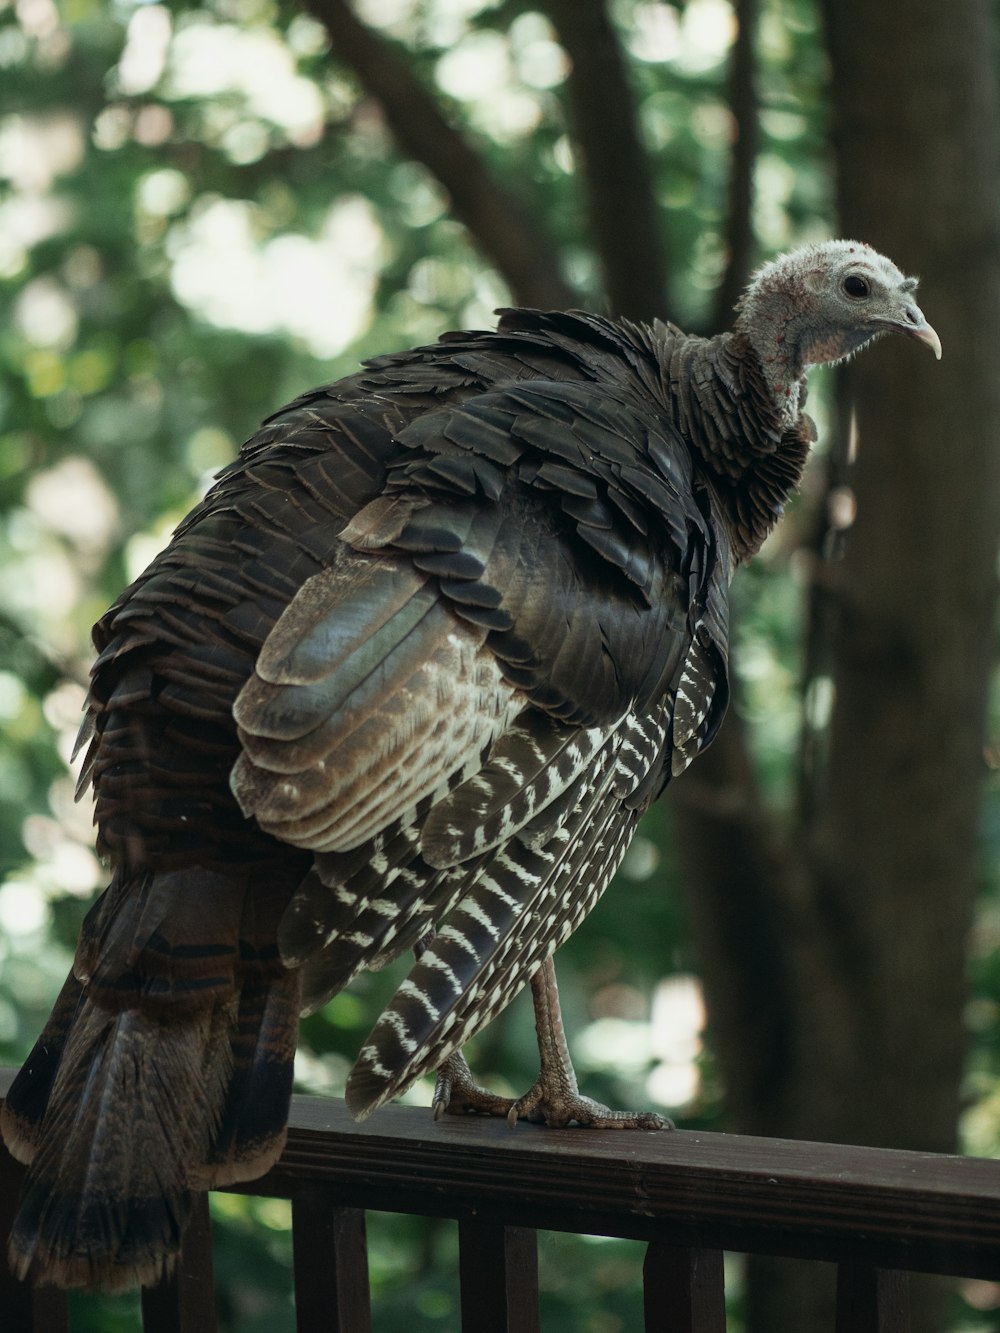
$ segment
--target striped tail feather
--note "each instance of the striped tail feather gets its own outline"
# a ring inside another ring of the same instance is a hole
[[[580,780],[583,775],[578,775],[578,779],[516,831],[516,839],[530,849],[539,850],[556,837],[568,822],[575,820],[580,796]],[[590,784],[596,788],[602,785],[609,768],[616,763],[620,747],[616,744],[605,746],[596,753],[587,770]]]
[[[613,752],[606,739],[619,727],[582,731],[529,710],[495,743],[483,768],[471,761],[412,813],[356,850],[318,855],[315,869],[299,888],[281,924],[279,940],[285,965],[306,965],[305,1004],[312,1013],[363,970],[384,966],[416,943],[432,925],[454,909],[491,851],[524,828],[544,820],[543,832],[535,832],[530,844],[537,849],[569,815],[576,800],[572,785],[585,772],[598,781]],[[464,820],[473,831],[467,838],[460,833]]]
[[[564,944],[596,905],[620,865],[635,832],[637,818],[629,812],[620,827],[616,828],[611,839],[594,868],[593,888],[585,895],[571,904],[571,910],[554,921],[550,931],[540,929],[523,939],[518,938],[511,949],[506,950],[483,976],[477,1005],[471,1013],[464,1004],[455,1012],[454,1023],[462,1035],[452,1035],[427,1058],[423,1068],[409,1078],[410,1082],[424,1072],[438,1068],[451,1054],[500,1014],[547,960]],[[396,1085],[373,1109],[404,1089],[405,1085]],[[559,891],[573,891],[561,879]]]
[[[576,808],[573,819],[558,832],[557,839],[566,839],[568,854],[561,860],[536,901],[524,929],[506,940],[481,978],[480,1011],[473,1016],[475,1024],[453,1047],[430,1061],[430,1068],[440,1064],[450,1053],[503,1010],[544,961],[566,942],[597,904],[620,865],[635,832],[642,809],[622,805],[618,794],[605,785],[586,806]]]
[[[700,621],[685,659],[676,690],[672,732],[672,775],[677,777],[710,742],[720,722],[728,697],[724,676],[720,679],[718,654]]]
[[[436,805],[425,822],[421,836],[422,853],[430,864],[447,867],[498,847],[563,793],[604,748],[610,731],[608,727],[585,729],[567,726],[538,711],[530,709],[498,739],[481,771]]]
[[[642,811],[623,804],[622,795],[632,788],[623,769],[611,763],[595,787],[584,772],[577,780],[573,812],[544,846],[536,847],[514,837],[470,876],[468,891],[451,911],[365,1042],[348,1082],[346,1096],[349,1109],[360,1120],[444,1060],[512,999],[537,969],[592,910],[619,865]],[[614,755],[622,746],[618,733],[609,737],[606,747]],[[663,738],[666,717],[661,713],[650,727]]]
[[[584,731],[547,721],[541,732],[547,744],[534,771],[517,768],[514,762],[523,738],[533,736],[528,724],[511,727],[498,741],[482,769],[472,764],[448,783],[453,792],[434,804],[420,827],[419,853],[406,867],[398,870],[390,895],[372,899],[359,928],[372,934],[373,945],[363,965],[369,968],[382,967],[421,940],[433,922],[445,919],[457,906],[498,847],[523,830],[529,820],[545,816],[572,794],[572,786],[585,772],[591,781],[598,781],[612,752],[607,740],[619,724],[609,729]],[[471,801],[488,805],[490,812],[483,815],[505,830],[499,837],[495,827],[481,849],[478,840],[451,843],[449,859],[443,860],[439,843],[436,855],[428,855],[428,829],[442,807],[448,807],[448,818],[454,817],[457,808],[449,803],[469,792]],[[506,816],[500,799],[485,795],[495,780],[510,799],[511,813]],[[504,744],[513,731],[520,737],[514,747]],[[519,776],[527,790],[516,784]]]
[[[284,965],[303,968],[303,1012],[312,1014],[364,970],[379,970],[411,947],[428,930],[430,921],[448,910],[459,897],[466,872],[443,871],[426,863],[421,854],[420,828],[433,803],[479,770],[478,757],[453,774],[442,787],[369,841],[349,851],[317,854],[314,866],[295,893],[280,923],[278,941]]]

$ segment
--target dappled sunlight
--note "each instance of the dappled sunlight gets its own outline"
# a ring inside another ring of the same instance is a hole
[[[85,587],[83,572],[65,545],[30,511],[23,509],[8,515],[6,534],[9,545],[5,560],[5,580],[0,592],[0,608],[52,646],[59,654],[71,654],[77,646],[76,629],[72,622],[72,613],[82,598]]]
[[[754,211],[754,222],[756,227],[772,246],[776,248],[787,245],[792,234],[787,213],[788,203],[796,186],[793,170],[786,161],[774,154],[763,153],[758,159],[755,167],[756,185]]]
[[[444,47],[451,46],[468,33],[472,22],[484,11],[490,9],[494,0],[449,0],[445,3],[433,3],[429,5],[423,0],[357,0],[356,7],[359,16],[366,22],[401,39]]]
[[[538,13],[526,13],[514,20],[509,31],[513,72],[526,86],[540,90],[555,88],[562,83],[568,73],[569,61],[564,51],[555,39],[555,34],[548,20]]]
[[[519,138],[537,129],[543,114],[537,98],[531,91],[519,88],[511,82],[513,65],[509,40],[497,33],[471,33],[437,62],[435,79],[442,91],[465,102],[474,121],[487,127],[491,136],[502,142]]]
[[[640,3],[634,7],[630,28],[624,37],[630,53],[637,59],[653,63],[671,61],[680,57],[682,52],[682,37],[680,15],[673,7],[660,3]]]
[[[661,860],[661,850],[653,839],[645,836],[640,832],[634,837],[625,854],[620,872],[626,879],[641,881],[650,879],[659,867]]]
[[[574,1040],[574,1052],[581,1075],[585,1070],[610,1072],[617,1075],[634,1076],[647,1066],[651,1053],[651,1028],[644,1022],[608,1017],[595,1020],[582,1029]]]
[[[984,1157],[1000,1157],[1000,1079],[993,1075],[984,1075],[970,1077],[968,1091],[973,1099],[964,1109],[959,1122],[960,1140],[963,1152]],[[990,1029],[996,1031],[996,1015]]]
[[[410,35],[408,31],[404,31],[404,25],[408,26],[415,20],[420,6],[419,0],[357,0],[356,7],[358,14],[366,23],[378,26],[398,36]],[[476,12],[483,4],[477,0],[474,8],[466,4],[464,8],[468,8],[472,12]],[[463,13],[463,6],[456,3],[454,8]]]
[[[171,41],[163,92],[170,98],[210,98],[228,92],[238,92],[245,100],[245,113],[282,128],[293,143],[313,143],[320,132],[325,114],[322,93],[315,83],[297,73],[295,55],[277,33],[267,28],[244,28],[195,17],[178,30]]]
[[[0,122],[0,178],[6,179],[17,192],[24,194],[45,194],[59,177],[76,169],[83,159],[85,144],[81,120],[74,113],[55,111],[42,114],[23,114],[6,116]]]
[[[329,1052],[320,1057],[309,1051],[301,1041],[295,1054],[294,1076],[296,1089],[326,1096],[343,1096],[351,1063],[344,1056]]]
[[[42,700],[42,711],[44,718],[55,734],[56,742],[67,769],[72,761],[72,753],[75,748],[78,729],[83,717],[86,697],[86,690],[82,681],[64,679],[48,692]],[[56,781],[66,784],[75,828],[81,838],[91,822],[90,810],[73,799],[73,780],[66,774]],[[66,807],[59,801],[61,818],[66,816]],[[50,796],[59,788],[50,789]]]
[[[735,34],[735,16],[731,5],[725,0],[692,0],[682,9],[681,28],[681,47],[677,59],[689,72],[711,69],[725,58]]]
[[[706,1016],[701,980],[692,975],[679,974],[661,980],[654,991],[650,1022],[650,1051],[656,1062],[648,1076],[646,1085],[650,1095],[662,1105],[680,1111],[697,1100],[701,1091],[701,1064]]]
[[[277,235],[261,244],[255,232],[256,208],[242,200],[200,200],[189,221],[176,229],[167,245],[173,259],[172,284],[178,299],[211,323],[257,333],[280,331],[302,339],[314,356],[333,357],[363,333],[373,314],[372,302],[384,249],[384,234],[370,205],[360,197],[343,197],[330,208],[318,240],[301,235]]]
[[[118,528],[119,508],[115,496],[89,459],[77,455],[66,457],[53,467],[37,473],[28,484],[26,496],[30,510],[52,531],[68,539],[81,555],[93,561],[103,557]]]
[[[116,71],[117,90],[124,95],[132,96],[147,92],[158,82],[165,68],[172,34],[172,20],[169,10],[162,5],[152,4],[137,8],[129,21],[125,46]]]
[[[163,168],[151,172],[141,178],[136,194],[137,210],[160,218],[172,216],[182,210],[191,201],[192,191],[190,180],[174,168]]]
[[[59,14],[54,0],[18,0],[16,8],[19,22],[24,32],[28,37],[41,41],[52,38],[59,30]]]
[[[705,1010],[700,981],[695,976],[680,974],[661,979],[655,989],[648,1018],[641,1012],[647,1007],[641,994],[629,987],[607,987],[596,992],[591,1007],[597,1012],[606,1011],[573,1036],[574,1057],[581,1078],[589,1071],[633,1081],[645,1080],[646,1095],[655,1104],[679,1114],[698,1100],[701,1090],[702,1035],[705,1024]]]
[[[0,724],[7,725],[17,717],[25,703],[27,698],[27,691],[23,681],[12,672],[0,669]]]
[[[14,325],[26,341],[33,346],[66,349],[75,343],[78,327],[77,305],[68,291],[53,278],[44,275],[23,287],[14,306]]]
[[[24,843],[26,848],[36,859],[32,872],[32,883],[25,887],[49,897],[65,894],[87,900],[99,888],[103,886],[107,878],[92,850],[78,842],[65,838],[58,827],[50,823],[44,827],[37,821],[24,826]]]
[[[0,888],[0,930],[12,937],[37,936],[50,921],[49,909],[43,893],[37,885],[15,879],[8,879]]]
[[[64,230],[71,217],[67,201],[49,196],[25,195],[14,195],[0,203],[0,278],[12,279],[22,271],[27,263],[29,253],[34,246]]]
[[[47,812],[28,813],[22,824],[21,835],[25,849],[34,860],[23,873],[23,884],[46,899],[64,896],[87,898],[106,881],[106,875],[95,853],[92,807],[89,799],[79,802],[75,798],[76,777],[66,772],[53,780],[48,791]],[[86,694],[81,683],[65,680],[48,693],[42,702],[42,717],[55,736],[56,747],[66,767],[72,764]],[[73,766],[77,772],[83,759],[80,755]]]

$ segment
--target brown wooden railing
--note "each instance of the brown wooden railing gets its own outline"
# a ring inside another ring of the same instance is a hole
[[[433,1120],[427,1111],[390,1106],[359,1127],[338,1100],[294,1098],[287,1150],[274,1170],[242,1192],[291,1199],[297,1326],[302,1333],[369,1333],[371,1327],[364,1214],[368,1209],[458,1219],[462,1328],[465,1333],[532,1333],[539,1329],[535,1233],[541,1229],[630,1238],[648,1243],[643,1271],[646,1333],[724,1333],[726,1326],[722,1256],[725,1250],[833,1261],[839,1268],[835,1333],[906,1333],[909,1327],[907,1272],[916,1271],[1000,1280],[1000,1161],[688,1132],[651,1134],[539,1129],[480,1118]],[[203,1199],[187,1237],[176,1278],[143,1294],[144,1333],[215,1333],[209,1212]],[[0,1279],[0,1327],[7,1333],[58,1333],[68,1327],[64,1298],[48,1288],[35,1292],[4,1274]],[[21,1171],[4,1153],[0,1159],[0,1223],[7,1232]],[[11,1071],[0,1071],[0,1095],[7,1087]]]

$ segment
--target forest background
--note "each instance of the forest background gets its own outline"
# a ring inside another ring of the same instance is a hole
[[[993,678],[1000,487],[1000,128],[993,0],[361,0],[212,0],[202,5],[102,0],[0,0],[0,1060],[16,1064],[32,1043],[68,965],[83,912],[104,879],[67,767],[86,686],[90,625],[150,557],[260,419],[302,390],[350,372],[360,358],[435,339],[446,328],[490,326],[497,305],[580,306],[712,332],[725,326],[752,265],[796,243],[843,233],[866,240],[922,279],[920,303],[945,345],[940,367],[909,345],[882,344],[840,375],[816,374],[810,393],[822,440],[799,500],[734,590],[736,703],[717,743],[649,817],[615,886],[559,959],[562,993],[585,1090],[614,1103],[666,1109],[684,1126],[988,1155],[1000,1149],[1000,787]],[[224,1329],[293,1329],[287,1206],[220,1197],[216,1270]],[[456,1327],[455,1238],[448,1224],[373,1218],[371,1259],[377,1328],[412,1333]],[[551,1235],[540,1246],[545,1329],[611,1333],[641,1327],[638,1246]],[[730,1273],[733,1327],[755,1333],[820,1330],[830,1291],[810,1275],[759,1264]],[[335,1094],[393,978],[374,975],[305,1023],[299,1085]],[[530,1005],[521,1000],[477,1041],[475,1067],[498,1087],[522,1090],[534,1076]],[[916,1304],[923,1332],[1000,1330],[1000,1283],[933,1288]],[[135,1329],[135,1300],[80,1297],[75,1329]]]

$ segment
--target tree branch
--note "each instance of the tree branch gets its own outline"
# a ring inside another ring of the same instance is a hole
[[[727,263],[722,282],[716,294],[713,328],[717,331],[730,327],[733,308],[747,281],[752,267],[754,242],[752,220],[754,170],[759,146],[759,130],[756,85],[756,34],[760,0],[736,0],[737,35],[731,52],[728,82],[728,101],[734,124],[734,138],[730,164],[727,223],[726,227]]]
[[[572,63],[567,85],[571,119],[583,167],[591,229],[603,269],[606,293],[613,313],[637,319],[662,318],[671,309],[668,274],[669,270],[662,215],[657,205],[648,155],[640,139],[635,104],[618,39],[609,19],[604,0],[545,0],[545,8]]]
[[[329,30],[334,56],[352,70],[367,93],[379,102],[393,135],[406,155],[423,164],[450,194],[453,212],[510,286],[515,302],[547,308],[566,308],[580,303],[578,297],[561,275],[560,256],[530,216],[522,200],[498,182],[466,139],[447,121],[434,97],[415,77],[407,63],[390,43],[360,21],[344,0],[307,0],[307,8]]]

